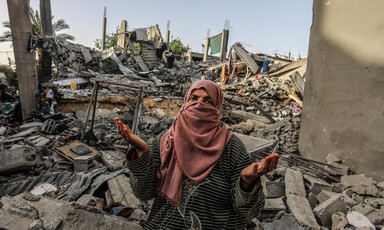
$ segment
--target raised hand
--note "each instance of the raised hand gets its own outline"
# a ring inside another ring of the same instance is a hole
[[[262,176],[276,168],[279,158],[279,154],[275,153],[273,153],[265,158],[263,162],[255,163],[252,164],[242,170],[241,174],[242,178],[241,182],[241,186],[245,191],[249,191],[253,187],[254,183],[257,178]]]
[[[126,141],[134,147],[136,151],[137,155],[138,159],[139,158],[145,153],[149,150],[149,148],[147,144],[140,138],[134,134],[133,133],[130,128],[121,121],[120,118],[116,118],[114,119],[117,130],[117,131],[124,139]]]

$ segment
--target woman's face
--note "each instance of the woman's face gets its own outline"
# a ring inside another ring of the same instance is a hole
[[[193,102],[198,101],[205,103],[210,106],[213,107],[214,107],[213,101],[211,97],[208,94],[205,89],[194,89],[196,90],[192,90],[191,94],[187,102],[189,103]]]

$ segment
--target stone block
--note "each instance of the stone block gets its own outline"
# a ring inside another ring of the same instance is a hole
[[[384,181],[378,183],[377,182],[376,187],[382,191],[384,191]]]
[[[335,162],[337,163],[341,163],[341,159],[339,157],[336,153],[329,153],[326,158],[327,163]]]
[[[283,181],[270,181],[265,183],[266,191],[266,198],[274,198],[281,197],[285,196],[285,182]]]
[[[304,179],[307,180],[310,184],[310,192],[313,192],[314,194],[318,194],[322,191],[324,190],[327,191],[332,191],[332,186],[328,183],[324,181],[319,178],[316,178],[308,175],[304,175]]]
[[[31,128],[35,128],[35,127],[39,128],[44,125],[43,124],[42,122],[28,122],[30,123],[26,123],[22,125],[19,127],[21,131],[27,130]]]
[[[84,47],[81,47],[81,49],[85,62],[86,63],[90,62],[92,59],[92,57],[88,49]]]
[[[0,229],[28,229],[28,227],[38,227],[34,222],[37,220],[43,221],[44,225],[37,228],[50,230],[57,229],[113,229],[115,230],[126,229],[138,230],[143,228],[136,222],[130,221],[125,218],[109,215],[94,208],[88,207],[74,203],[57,200],[42,196],[40,200],[36,201],[30,201],[22,199],[22,194],[5,199],[1,199],[3,206],[0,210]]]
[[[384,207],[380,208],[382,209],[376,209],[365,216],[375,225],[383,225],[384,223]]]
[[[304,197],[306,196],[305,186],[304,185],[303,176],[301,172],[299,171],[288,168],[287,169],[285,175],[285,193],[287,197],[289,195],[287,194],[292,194]]]
[[[308,201],[305,197],[305,196],[296,195],[296,194],[289,193],[288,195],[287,193],[287,205],[292,214],[293,214],[301,226],[311,229],[320,229],[320,227],[316,220]]]
[[[283,201],[283,200],[282,196],[281,198],[277,198],[265,199],[265,203],[264,208],[263,210],[268,211],[275,211],[286,210],[286,207]]]
[[[124,152],[116,150],[102,150],[104,151],[100,151],[103,164],[106,165],[109,170],[114,171],[121,169],[124,165],[126,158],[126,156]]]
[[[359,195],[355,193],[353,193],[351,198],[357,203],[355,204],[359,204],[363,202],[363,198]]]
[[[141,204],[140,200],[134,195],[129,181],[130,179],[126,176],[123,174],[121,174],[113,178],[108,181],[108,185],[111,196],[114,202],[120,202],[123,206],[133,208],[134,210],[130,217],[134,219],[139,220],[144,214],[143,210],[140,208]]]
[[[239,119],[243,121],[247,121],[249,119],[253,120],[257,120],[258,121],[266,124],[270,124],[271,122],[265,117],[257,115],[251,112],[247,112],[242,110],[234,110],[236,111],[231,111],[231,117]]]
[[[348,188],[349,189],[344,190],[343,193],[347,195],[347,196],[352,198],[353,191],[352,190]]]
[[[331,197],[331,198],[324,202],[319,204],[313,211],[315,214],[319,219],[322,225],[326,227],[331,228],[332,224],[332,214],[336,212],[341,212],[346,213],[347,210],[346,205],[343,199],[341,194],[338,194]]]
[[[5,174],[9,174],[17,172],[27,171],[33,168],[37,163],[39,157],[37,156],[35,148],[28,146],[24,146],[26,147],[19,147],[12,149],[5,150],[1,152],[0,153],[0,173]]]
[[[368,195],[376,197],[380,197],[380,193],[376,186],[372,184],[359,184],[351,187],[351,190],[356,193],[360,195]]]
[[[304,229],[298,222],[293,215],[285,215],[281,217],[281,218],[270,223],[263,223],[262,225],[262,229],[265,230],[279,230],[283,229],[296,230],[304,230]]]
[[[320,204],[329,199],[333,196],[339,194],[337,193],[336,193],[328,191],[323,191],[319,193],[316,197],[319,202],[319,204]]]
[[[373,207],[376,208],[380,208],[380,206],[384,206],[384,200],[383,198],[379,198],[367,197],[364,201],[364,202],[369,204]]]
[[[348,222],[344,213],[340,212],[337,212],[332,215],[332,225],[331,229],[334,230],[343,230],[344,228],[348,223]]]
[[[359,204],[352,207],[352,210],[360,213],[364,215],[366,215],[375,210],[374,209],[373,207],[372,207],[368,204],[366,204],[362,202],[362,203]]]
[[[346,186],[344,187],[348,187],[355,186],[361,184],[369,185],[374,184],[375,184],[375,181],[370,177],[366,177],[365,174],[358,174],[360,175],[356,175],[342,176],[340,179],[340,183],[344,185]]]
[[[308,201],[310,205],[311,208],[313,209],[317,206],[318,202],[316,195],[314,193],[310,192],[308,195]]]
[[[369,219],[362,214],[358,212],[354,211],[347,214],[347,219],[349,224],[357,228],[360,227],[372,227],[374,230],[375,228],[375,226],[371,223]]]
[[[93,159],[95,158],[92,156],[79,156],[74,158],[74,171],[77,172],[87,172],[93,165],[94,167]]]

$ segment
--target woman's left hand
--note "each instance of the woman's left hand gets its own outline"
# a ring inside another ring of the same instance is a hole
[[[279,158],[279,154],[275,153],[273,153],[265,158],[263,162],[258,163],[254,163],[243,169],[241,173],[242,178],[241,182],[241,186],[243,190],[248,191],[250,191],[252,188],[256,179],[269,172],[276,168]]]

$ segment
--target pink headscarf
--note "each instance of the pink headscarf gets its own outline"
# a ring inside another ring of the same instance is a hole
[[[170,129],[162,136],[160,146],[160,156],[162,164],[157,174],[160,183],[157,190],[158,194],[164,197],[174,206],[178,206],[180,202],[182,189],[183,174],[196,183],[202,182],[212,170],[218,161],[226,145],[231,138],[232,134],[220,120],[220,111],[223,104],[223,94],[219,86],[211,81],[203,80],[195,83],[189,88],[185,96],[183,105],[178,116],[173,123]],[[187,103],[193,90],[196,89],[205,89],[208,94],[212,99],[214,107],[209,106],[205,103],[199,101]]]

